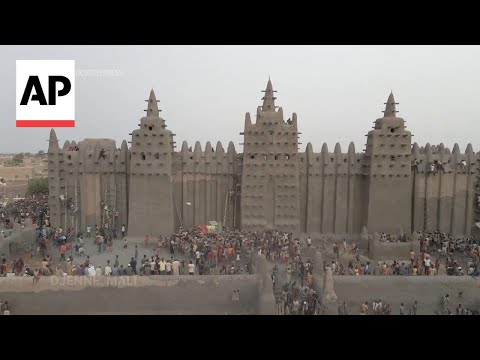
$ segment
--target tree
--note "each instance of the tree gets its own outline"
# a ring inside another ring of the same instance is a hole
[[[33,177],[33,178],[29,180],[27,187],[27,195],[40,194],[47,194],[49,190],[48,185],[48,178],[44,177]]]
[[[25,154],[21,153],[13,156],[12,159],[6,161],[3,163],[7,166],[18,166],[23,163],[24,155]]]
[[[4,165],[8,167],[18,166],[23,163],[24,155],[23,153],[21,153],[14,155],[12,158],[4,162]]]
[[[39,150],[37,154],[37,155],[41,156],[45,155],[45,151],[43,150]]]
[[[21,153],[17,154],[12,157],[12,161],[22,163],[25,155],[23,154],[25,153]]]

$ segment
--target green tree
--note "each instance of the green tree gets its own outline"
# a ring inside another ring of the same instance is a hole
[[[17,154],[12,157],[12,161],[20,163],[22,163],[24,158],[24,153],[21,153]]]
[[[33,177],[33,178],[29,180],[27,187],[27,195],[40,194],[47,194],[49,190],[48,187],[48,178],[44,177]]]
[[[37,155],[41,156],[45,155],[45,151],[43,150],[39,150],[37,154]]]
[[[5,161],[5,163],[3,163],[7,166],[18,166],[23,163],[24,155],[25,154],[21,153],[13,156],[12,159]]]

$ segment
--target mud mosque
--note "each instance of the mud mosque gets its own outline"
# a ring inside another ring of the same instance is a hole
[[[123,223],[127,226],[129,238],[172,233],[182,227],[207,224],[214,220],[226,227],[250,231],[274,229],[296,233],[359,234],[365,226],[370,233],[378,232],[395,233],[437,229],[459,235],[469,235],[480,218],[477,201],[480,178],[480,155],[474,153],[471,145],[462,153],[456,143],[451,150],[442,144],[437,146],[412,144],[412,135],[402,118],[398,117],[393,93],[389,95],[382,117],[378,118],[367,135],[366,149],[359,153],[352,142],[345,153],[337,143],[332,153],[324,143],[320,153],[314,153],[310,143],[302,153],[299,149],[300,132],[296,113],[286,121],[281,107],[277,106],[275,92],[269,79],[260,105],[256,111],[256,121],[252,122],[250,113],[245,114],[243,152],[237,152],[232,141],[225,147],[219,141],[214,148],[209,141],[204,147],[197,141],[192,147],[184,141],[180,150],[176,150],[174,135],[162,118],[154,92],[150,92],[146,114],[131,135],[130,147],[124,139],[119,148],[113,139],[85,139],[78,142],[68,141],[60,148],[54,129],[50,132],[48,158],[51,221],[53,226],[75,227],[84,231],[86,227],[96,225],[120,229]]]

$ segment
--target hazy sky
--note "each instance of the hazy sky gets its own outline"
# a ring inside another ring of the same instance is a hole
[[[130,139],[129,133],[136,128],[143,114],[150,89],[154,89],[168,127],[176,134],[177,151],[184,139],[193,147],[195,141],[201,141],[203,149],[207,140],[214,145],[219,140],[227,147],[228,141],[233,140],[238,153],[243,151],[242,138],[239,134],[243,130],[245,113],[250,112],[253,120],[269,75],[277,94],[277,105],[281,106],[287,119],[296,111],[301,139],[300,151],[304,151],[308,142],[312,143],[315,152],[319,152],[324,141],[332,153],[336,142],[341,142],[342,152],[346,152],[350,141],[354,141],[357,153],[363,151],[367,133],[375,119],[380,118],[391,89],[400,105],[396,108],[419,145],[443,143],[451,149],[456,141],[463,152],[470,141],[476,153],[480,150],[480,116],[478,108],[480,93],[480,46],[0,46],[0,153],[47,150],[49,129],[27,129],[15,127],[15,59],[75,59],[77,70],[113,70],[117,76],[76,77],[76,129],[56,129],[61,147],[66,140],[80,140],[84,138],[115,138],[119,147],[122,139]]]

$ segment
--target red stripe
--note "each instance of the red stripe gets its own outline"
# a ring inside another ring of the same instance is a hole
[[[16,120],[16,127],[28,127],[32,128],[37,127],[45,127],[52,128],[57,127],[55,128],[62,127],[75,127],[75,120]]]

